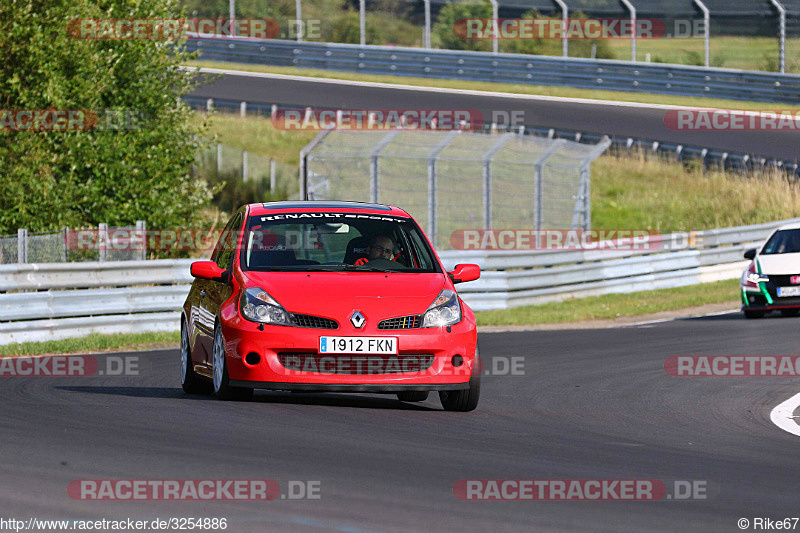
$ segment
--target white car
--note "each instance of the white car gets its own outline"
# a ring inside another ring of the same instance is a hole
[[[800,313],[800,224],[793,224],[780,227],[771,234],[761,249],[752,249],[745,252],[744,257],[753,260],[742,276],[741,285],[742,310],[746,318],[762,318],[764,314],[774,310],[780,311],[784,316],[794,316]]]

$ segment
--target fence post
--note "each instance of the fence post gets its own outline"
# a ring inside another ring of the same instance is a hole
[[[270,194],[274,194],[276,190],[276,175],[275,171],[276,169],[275,164],[275,160],[272,158],[270,158]]]
[[[558,4],[562,11],[563,36],[562,39],[562,54],[564,58],[568,57],[568,42],[567,38],[568,20],[568,7],[563,0],[553,0]]]
[[[218,142],[216,145],[216,156],[217,176],[219,177],[222,171],[222,144]]]
[[[491,166],[492,160],[495,155],[514,135],[513,133],[506,133],[485,152],[483,160],[483,187],[484,229],[491,229],[492,225],[492,173]]]
[[[64,241],[65,261],[70,261],[70,230],[68,226],[63,229]]]
[[[370,153],[370,202],[375,203],[379,203],[379,153],[396,137],[399,132],[398,130],[392,130],[383,137],[376,145]]]
[[[321,131],[304,147],[300,150],[299,173],[299,189],[301,202],[308,199],[308,156],[315,147],[324,140],[324,138],[333,130],[326,129]]]
[[[694,3],[700,8],[703,13],[704,18],[705,34],[704,38],[705,54],[705,66],[708,67],[710,66],[710,48],[709,44],[710,38],[710,12],[706,5],[700,0],[694,0]]]
[[[438,212],[437,197],[437,173],[436,164],[439,154],[449,145],[453,138],[459,134],[462,130],[454,130],[447,133],[442,140],[439,141],[430,152],[428,156],[428,236],[436,249],[437,245],[437,216]]]
[[[782,4],[777,0],[771,0],[771,3],[775,6],[779,13],[779,70],[781,74],[785,73],[785,48],[786,26],[786,11]]]
[[[537,158],[534,164],[534,182],[535,198],[534,213],[535,223],[534,227],[538,231],[542,229],[543,221],[543,211],[542,207],[543,199],[543,166],[547,158],[563,144],[567,141],[563,139],[557,139]]]
[[[140,260],[146,260],[147,256],[147,242],[146,225],[146,221],[140,220],[136,222],[136,233],[141,240]]]
[[[245,183],[248,179],[248,153],[245,149],[242,152],[242,178]]]
[[[240,114],[241,118],[245,118],[246,117],[247,109],[247,102],[243,100],[240,104]]]
[[[19,228],[17,237],[18,251],[18,258],[17,262],[21,264],[27,263],[28,241],[27,236],[27,229]]]
[[[101,262],[107,261],[107,251],[108,231],[108,227],[107,223],[100,223],[98,226],[98,238],[99,260]]]

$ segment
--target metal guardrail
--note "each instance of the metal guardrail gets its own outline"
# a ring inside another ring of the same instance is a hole
[[[593,295],[676,287],[739,277],[748,262],[741,259],[743,251],[761,242],[778,226],[800,220],[794,219],[766,224],[666,235],[656,242],[661,246],[654,250],[579,250],[544,252],[518,251],[446,251],[439,254],[447,269],[458,263],[478,263],[483,270],[480,280],[457,287],[462,297],[474,310],[497,309]],[[136,262],[0,265],[0,344],[67,338],[90,334],[147,331],[175,331],[179,326],[179,310],[189,290],[191,259]]]
[[[495,82],[564,86],[592,89],[601,89],[793,104],[800,104],[800,75],[665,64],[635,63],[620,61],[445,50],[429,50],[388,46],[367,46],[333,43],[320,43],[238,38],[201,39],[195,37],[187,40],[187,51],[201,51],[201,59],[208,60],[346,71],[383,75],[393,75]]]

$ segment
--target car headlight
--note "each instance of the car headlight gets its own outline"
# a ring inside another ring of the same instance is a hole
[[[240,304],[241,313],[244,318],[256,322],[276,325],[293,326],[288,312],[263,289],[256,287],[245,289],[242,294]]]
[[[461,320],[462,316],[459,300],[454,290],[444,289],[437,297],[425,313],[423,318],[422,327],[438,327],[447,326],[458,323]]]

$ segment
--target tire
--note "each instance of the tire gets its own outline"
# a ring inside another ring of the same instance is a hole
[[[788,317],[793,317],[798,316],[799,312],[800,314],[800,309],[783,309],[780,311],[783,316]]]
[[[439,394],[443,408],[447,411],[466,412],[474,410],[478,406],[480,395],[480,369],[478,349],[476,347],[476,359],[473,368],[473,374],[469,382],[469,388],[467,389],[452,391],[440,391]]]
[[[748,319],[754,319],[763,318],[764,314],[764,312],[762,311],[744,310],[744,316]]]
[[[181,383],[183,391],[188,394],[207,394],[211,392],[211,387],[208,382],[203,380],[194,372],[191,354],[191,348],[189,343],[188,328],[182,319],[181,326],[180,362],[181,364]]]
[[[217,396],[221,400],[246,401],[252,399],[254,389],[230,386],[227,367],[227,360],[224,349],[224,339],[218,322],[215,328],[212,352],[212,363],[213,389]]]
[[[405,391],[397,393],[398,400],[402,402],[421,402],[427,400],[429,393],[428,391]]]

